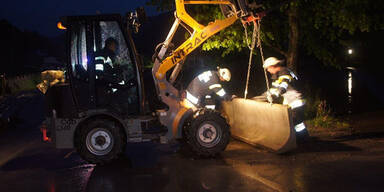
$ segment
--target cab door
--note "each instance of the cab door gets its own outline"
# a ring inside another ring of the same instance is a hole
[[[79,17],[71,21],[69,33],[69,45],[70,51],[69,66],[73,95],[79,110],[82,111],[93,109],[105,109],[124,116],[131,115],[136,115],[140,113],[141,90],[139,85],[140,79],[137,66],[131,48],[127,42],[127,37],[124,35],[121,24],[117,17],[100,16],[92,16],[88,17]],[[116,48],[113,52],[113,56],[108,57],[103,53],[107,49],[106,42],[109,39],[116,41]],[[107,74],[116,77],[116,81],[107,81],[102,76]],[[100,62],[100,58],[105,61],[102,66]],[[104,70],[108,68],[113,70]]]
[[[95,73],[91,74],[93,80],[94,80],[96,104],[97,108],[105,108],[121,115],[136,115],[140,112],[139,108],[140,96],[139,92],[137,67],[134,61],[132,51],[128,44],[121,27],[120,23],[115,20],[101,19],[94,22],[92,26],[93,30],[93,57],[94,66],[91,67],[95,69]],[[116,45],[114,50],[110,50],[106,43],[112,39]],[[113,77],[113,79],[102,78],[103,75]],[[101,66],[103,62],[103,68]]]
[[[90,49],[92,46],[92,42],[90,37],[91,31],[89,25],[89,23],[84,20],[72,19],[74,20],[69,20],[69,27],[67,36],[68,41],[69,55],[67,73],[70,77],[70,81],[74,100],[77,106],[78,112],[85,111],[93,108],[94,104],[94,98],[92,98],[92,90],[90,78],[90,72],[89,68],[90,58],[93,53]]]

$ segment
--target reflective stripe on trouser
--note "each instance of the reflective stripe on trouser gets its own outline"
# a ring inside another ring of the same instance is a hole
[[[300,132],[304,130],[305,128],[306,130],[306,127],[304,123],[305,122],[301,122],[301,123],[295,125],[295,127],[294,127],[296,132]]]

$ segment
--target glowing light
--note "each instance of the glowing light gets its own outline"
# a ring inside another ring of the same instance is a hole
[[[304,105],[304,101],[300,99],[293,101],[290,105],[291,108],[294,109],[300,107]]]
[[[96,70],[104,71],[104,67],[103,64],[96,64],[95,66]]]
[[[187,91],[186,92],[186,97],[191,103],[196,104],[198,103],[198,98],[197,98]]]
[[[221,88],[222,87],[221,84],[212,84],[214,85],[210,85],[209,88],[210,90],[216,88]]]
[[[216,91],[216,94],[222,97],[226,94],[225,90],[224,89],[220,89],[217,93]]]
[[[47,129],[46,125],[43,124],[41,127],[41,131],[43,135],[43,141],[46,141],[51,142],[51,138],[47,136]]]
[[[289,88],[288,87],[288,83],[284,82],[283,82],[278,86],[285,89]]]
[[[111,58],[109,57],[106,58],[108,59],[104,62],[108,64],[112,67],[113,67]]]
[[[213,109],[215,109],[215,105],[206,105],[205,107],[209,109],[215,110]]]
[[[353,49],[348,49],[348,54],[351,55],[353,54]]]
[[[207,83],[210,79],[210,78],[212,75],[211,71],[207,71],[203,73],[198,76],[199,80],[205,83]]]
[[[277,96],[278,98],[279,96],[279,92],[276,88],[272,88],[269,90],[270,94]]]
[[[305,129],[306,129],[306,127],[303,121],[302,123],[298,124],[294,127],[296,131],[296,132],[300,132]]]
[[[186,108],[190,109],[191,107],[192,109],[195,108],[195,104],[194,106],[189,100],[185,99],[184,99],[181,104]]]
[[[106,61],[104,57],[100,56],[96,57],[95,56],[95,60],[102,60],[105,64]]]
[[[63,27],[63,24],[60,22],[57,23],[57,28],[62,30],[66,30],[67,29],[64,25]]]
[[[349,72],[348,77],[348,93],[351,94],[352,94],[352,72]]]

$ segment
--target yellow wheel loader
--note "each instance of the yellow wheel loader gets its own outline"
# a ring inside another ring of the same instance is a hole
[[[123,153],[127,142],[143,142],[156,140],[165,143],[171,140],[183,138],[195,153],[202,156],[214,156],[225,149],[230,139],[230,130],[235,137],[256,145],[261,145],[282,153],[295,147],[295,136],[291,125],[290,112],[289,108],[282,106],[275,106],[250,100],[238,99],[224,103],[223,111],[192,107],[185,102],[181,95],[181,90],[176,89],[174,84],[187,56],[211,36],[231,25],[239,19],[243,22],[253,22],[259,19],[258,14],[248,11],[247,5],[244,0],[233,1],[227,0],[208,1],[204,0],[175,0],[176,9],[174,22],[165,41],[156,48],[152,73],[158,97],[153,99],[158,99],[165,104],[164,108],[148,111],[145,105],[144,86],[140,60],[131,36],[132,29],[136,30],[144,12],[139,10],[134,13],[128,14],[126,18],[116,15],[72,16],[64,17],[57,27],[67,30],[67,59],[65,73],[56,73],[66,77],[56,77],[53,81],[47,80],[38,87],[45,92],[47,100],[48,117],[42,128],[45,140],[53,142],[57,148],[75,148],[82,158],[92,163],[102,164],[111,161]],[[186,4],[213,4],[221,7],[225,16],[223,20],[215,20],[206,25],[202,25],[192,18],[185,10]],[[170,44],[179,26],[187,26],[193,30],[190,37],[176,49],[172,50]],[[281,114],[279,119],[274,119],[266,114],[275,113]],[[110,48],[114,53],[109,53],[105,48]],[[272,123],[282,119],[282,123]]]

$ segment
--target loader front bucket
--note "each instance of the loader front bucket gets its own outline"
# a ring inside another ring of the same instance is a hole
[[[255,146],[260,146],[278,153],[282,153],[287,152],[296,148],[296,140],[295,131],[292,125],[292,113],[290,108],[286,106],[278,104],[273,104],[247,99],[236,98],[231,101],[223,102],[223,116],[225,116],[231,128],[231,134],[234,138]]]

